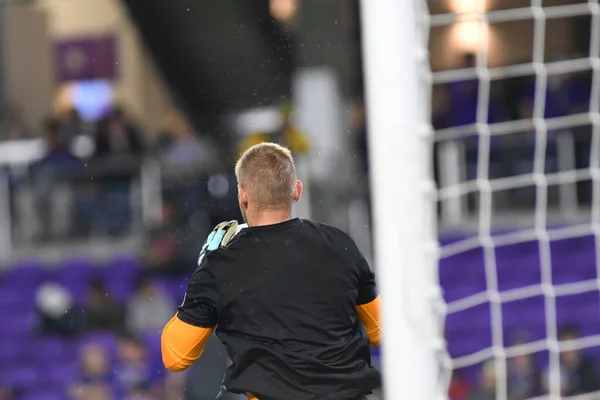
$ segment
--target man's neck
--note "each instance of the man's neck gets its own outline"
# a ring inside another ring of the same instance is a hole
[[[247,221],[246,221],[250,227],[255,226],[261,226],[272,225],[280,223],[287,221],[291,219],[291,212],[288,210],[266,210],[251,212],[249,210],[246,215]]]

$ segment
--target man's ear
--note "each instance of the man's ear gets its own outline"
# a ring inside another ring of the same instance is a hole
[[[301,181],[300,180],[296,180],[296,188],[294,198],[294,203],[299,201],[302,195],[303,189],[303,185]]]
[[[240,204],[247,204],[248,202],[247,193],[243,187],[238,184],[238,199]]]

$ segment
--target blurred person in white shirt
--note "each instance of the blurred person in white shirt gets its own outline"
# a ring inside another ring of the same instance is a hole
[[[137,335],[142,335],[146,333],[159,333],[172,316],[172,311],[175,306],[170,298],[159,289],[153,281],[145,277],[139,280],[137,290],[127,305],[127,324],[129,331]]]
[[[201,167],[207,167],[213,165],[216,161],[214,145],[208,140],[202,137],[196,132],[188,121],[179,113],[172,111],[167,118],[165,132],[169,139],[163,151],[162,156],[163,160],[167,165],[180,166],[192,164]]]

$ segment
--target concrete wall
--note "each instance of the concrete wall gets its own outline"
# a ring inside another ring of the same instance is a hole
[[[2,57],[5,92],[2,97],[4,101],[18,106],[24,118],[31,125],[37,124],[52,110],[53,96],[55,90],[50,39],[48,35],[48,20],[47,15],[22,4],[5,4],[0,25],[0,39],[3,43],[1,47],[3,51]]]

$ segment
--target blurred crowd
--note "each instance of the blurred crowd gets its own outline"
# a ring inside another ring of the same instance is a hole
[[[162,365],[160,350],[160,334],[163,327],[176,311],[176,299],[181,300],[185,287],[185,283],[196,265],[188,264],[186,273],[175,277],[150,271],[152,267],[137,259],[127,257],[103,268],[90,261],[73,261],[55,272],[49,272],[46,266],[23,265],[21,270],[10,271],[0,277],[3,294],[1,302],[6,304],[2,321],[14,321],[12,325],[7,324],[0,334],[0,400],[127,400],[131,399],[152,400],[212,400],[220,390],[220,383],[227,364],[226,352],[216,339],[210,340],[202,360],[185,373],[169,373]],[[25,298],[12,301],[7,298],[23,292],[28,292]],[[30,286],[35,286],[34,295],[28,293]]]
[[[60,336],[70,339],[93,332],[113,333],[117,338],[115,359],[111,360],[110,346],[105,346],[101,340],[91,340],[79,348],[78,373],[73,382],[68,382],[67,394],[73,400],[99,400],[119,398],[124,399],[134,398],[145,399],[182,398],[182,387],[176,397],[166,391],[174,386],[168,386],[162,370],[152,361],[145,343],[142,339],[146,334],[158,334],[166,322],[172,317],[175,306],[171,300],[160,291],[152,281],[146,278],[141,278],[133,295],[124,305],[109,295],[104,283],[100,280],[91,281],[85,301],[81,308],[73,305],[71,301],[71,293],[58,284],[50,283],[44,284],[38,291],[38,312],[37,333],[45,337]]]
[[[68,239],[95,236],[121,237],[130,234],[141,207],[139,188],[134,183],[140,181],[144,162],[151,159],[159,166],[160,172],[155,186],[160,187],[162,207],[162,226],[151,227],[150,237],[176,225],[185,231],[189,227],[202,235],[207,228],[224,219],[229,219],[238,215],[232,167],[238,154],[254,144],[269,141],[285,144],[297,154],[306,154],[310,147],[307,137],[293,125],[291,108],[287,103],[281,106],[281,125],[271,131],[253,132],[246,136],[235,139],[229,144],[214,140],[211,136],[197,131],[181,113],[174,111],[168,115],[162,129],[155,133],[146,132],[120,107],[116,106],[107,113],[106,117],[94,122],[84,122],[75,109],[45,120],[39,130],[32,129],[23,121],[17,108],[9,108],[4,117],[6,131],[0,135],[7,142],[17,142],[32,138],[43,138],[43,155],[24,166],[4,166],[10,177],[11,210],[16,237],[21,240],[29,239],[28,235],[21,234],[24,204],[22,188],[31,189],[32,208],[35,217],[29,219],[32,240],[43,243],[51,239]],[[70,189],[68,202],[62,190],[65,187]]]
[[[195,176],[204,178],[203,173],[218,170],[222,159],[219,148],[205,135],[197,133],[180,114],[173,112],[168,118],[162,131],[152,136],[142,131],[121,108],[115,107],[104,119],[91,123],[83,122],[76,110],[71,110],[61,116],[49,118],[44,122],[39,135],[44,141],[43,156],[26,167],[26,173],[11,171],[11,186],[18,189],[28,182],[32,189],[39,226],[35,233],[35,239],[45,240],[57,235],[51,221],[52,212],[58,206],[53,203],[53,196],[62,183],[68,183],[74,193],[69,218],[74,223],[65,234],[74,237],[88,236],[92,231],[97,235],[120,236],[130,232],[132,216],[132,181],[138,174],[145,157],[151,155],[158,159],[163,167],[175,168],[185,166],[198,172]],[[181,197],[182,187],[172,188],[165,193],[166,200],[175,199],[182,200],[176,206],[182,213],[193,214],[191,193],[198,190],[199,183],[192,180]],[[20,119],[16,110],[10,110],[7,136],[10,141],[35,137]],[[18,205],[17,190],[13,190],[12,209],[15,216]]]
[[[0,370],[0,400],[53,400],[67,398],[71,400],[156,400],[213,399],[219,391],[227,360],[223,347],[214,337],[206,347],[202,360],[185,374],[169,374],[162,365],[158,338],[165,324],[174,314],[184,292],[188,278],[196,266],[199,247],[209,231],[216,223],[238,217],[239,213],[232,164],[239,153],[258,142],[273,141],[287,145],[297,154],[306,154],[310,147],[307,137],[293,125],[291,106],[281,105],[281,125],[272,131],[253,132],[228,147],[195,130],[180,112],[171,112],[160,131],[153,134],[144,131],[123,108],[115,106],[100,121],[86,122],[75,109],[46,119],[37,130],[22,121],[18,108],[12,107],[5,114],[0,143],[24,143],[31,139],[42,139],[43,154],[26,165],[4,165],[0,170],[9,177],[13,234],[17,243],[25,240],[21,230],[29,223],[35,224],[33,244],[65,244],[85,238],[110,238],[115,241],[142,234],[144,247],[139,256],[111,271],[89,259],[80,265],[59,265],[57,271],[46,274],[47,266],[17,267],[0,274],[0,303],[7,302],[7,314],[18,313],[34,323],[0,334],[0,341],[7,343],[6,350],[0,343],[0,363],[7,363],[15,357],[15,371]],[[160,204],[157,222],[136,230],[136,209],[142,206],[141,198],[134,193],[141,169],[149,159],[160,169],[158,180]],[[20,304],[13,304],[13,292],[22,290],[21,285],[34,287],[35,313],[29,311],[30,295]],[[19,358],[9,347],[18,345],[20,339],[44,353]],[[26,190],[32,191],[34,218],[26,219],[21,211]],[[54,358],[55,370],[51,377],[37,377],[45,359]],[[70,187],[70,201],[60,196],[61,188]],[[65,216],[69,222],[67,229],[57,229],[57,214],[59,226]],[[123,274],[133,267],[135,273]],[[57,207],[67,209],[57,213]]]
[[[536,89],[544,90],[534,75],[521,76],[491,80],[489,96],[480,97],[481,82],[475,78],[434,85],[432,94],[431,115],[433,127],[438,131],[446,131],[450,128],[462,128],[461,133],[435,143],[437,153],[441,144],[451,141],[459,144],[464,150],[466,180],[476,179],[480,138],[475,126],[478,121],[478,112],[482,113],[479,120],[491,124],[530,120],[535,116],[534,109],[541,106],[541,116],[547,120],[590,112],[592,74],[591,69],[557,74],[549,74],[545,83],[545,93],[536,99]],[[489,180],[532,173],[534,169],[534,157],[536,141],[536,134],[533,124],[518,123],[512,127],[504,125],[502,134],[492,135],[489,156]],[[546,133],[544,169],[546,173],[558,172],[560,168],[558,158],[559,136],[568,134],[573,142],[574,152],[572,169],[589,168],[592,130],[590,119],[585,119],[583,123],[573,123],[567,128],[554,129],[550,126]],[[532,208],[536,191],[530,187],[513,190],[505,196],[506,209]],[[366,125],[363,106],[359,104],[353,112],[353,120],[358,139],[356,147],[362,159],[368,160]],[[577,200],[583,204],[589,204],[591,197],[591,184],[587,182],[577,182]],[[464,55],[459,69],[471,69],[475,75],[476,57],[470,53]],[[552,61],[567,61],[578,56],[577,54],[556,55]],[[558,200],[550,192],[550,206]],[[363,168],[369,168],[366,160]],[[526,60],[522,64],[531,62]],[[439,172],[436,166],[435,173]]]
[[[560,384],[561,397],[591,394],[600,390],[600,378],[594,358],[584,353],[575,347],[571,349],[560,352],[560,368],[558,372],[558,381],[555,383],[554,372],[549,369],[548,357],[544,360],[530,353],[520,355],[507,359],[506,364],[507,377],[500,376],[496,373],[498,365],[494,359],[485,362],[480,371],[476,373],[477,379],[475,386],[464,376],[459,373],[455,374],[452,380],[450,388],[450,396],[452,400],[492,400],[496,399],[498,379],[502,382],[506,382],[506,391],[508,400],[523,400],[547,395],[554,384]],[[564,326],[558,333],[558,340],[562,342],[571,342],[581,338],[578,326]],[[514,342],[514,346],[526,345],[524,339]]]

